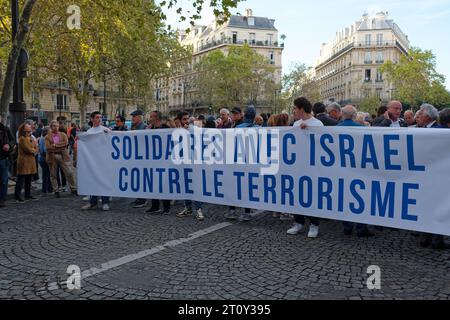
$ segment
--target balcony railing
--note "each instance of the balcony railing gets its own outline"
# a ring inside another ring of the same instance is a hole
[[[385,41],[381,42],[372,42],[368,43],[364,42],[352,42],[342,49],[338,51],[329,58],[327,59],[315,68],[319,68],[333,60],[337,57],[348,51],[353,48],[373,48],[392,47],[396,47],[405,54],[408,54],[406,49],[397,41]],[[379,63],[384,63],[384,61],[379,61],[381,62],[376,62]]]
[[[198,48],[196,52],[200,52],[212,48],[226,44],[231,44],[242,45],[247,44],[251,46],[272,47],[280,48],[284,48],[284,43],[281,43],[269,41],[261,41],[242,39],[235,39],[229,38],[231,39],[225,39],[213,41],[203,45]]]

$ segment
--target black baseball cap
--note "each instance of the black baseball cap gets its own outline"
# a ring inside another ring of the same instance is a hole
[[[236,114],[241,114],[242,112],[242,110],[238,107],[236,107],[232,109],[231,112],[231,113]]]

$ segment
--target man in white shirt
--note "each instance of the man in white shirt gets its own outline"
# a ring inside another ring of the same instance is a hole
[[[298,127],[305,129],[308,127],[324,127],[323,123],[312,115],[312,105],[305,97],[299,97],[294,102],[294,107],[293,114],[296,121],[293,126]],[[295,235],[302,231],[304,227],[305,221],[306,216],[298,215],[294,215],[295,224],[286,232],[290,235]],[[316,238],[319,233],[319,218],[313,217],[307,217],[310,221],[310,226],[308,234],[308,238]]]
[[[103,126],[102,123],[102,115],[100,112],[96,111],[91,114],[90,117],[93,124],[92,128],[90,128],[87,132],[87,134],[95,134],[103,132],[103,133],[107,133],[111,131],[109,128]],[[97,208],[98,202],[98,196],[91,196],[90,199],[90,203],[82,207],[82,210],[91,210]],[[110,209],[109,203],[111,198],[103,196],[101,197],[102,201],[102,210],[105,211],[109,211]]]

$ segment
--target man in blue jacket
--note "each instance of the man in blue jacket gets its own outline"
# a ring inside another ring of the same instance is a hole
[[[342,126],[353,127],[362,127],[364,126],[354,121],[357,115],[357,109],[351,105],[346,105],[342,110],[342,117],[343,121],[336,126],[340,127]],[[358,223],[356,225],[357,237],[371,237],[375,235],[371,232],[370,232],[367,225]],[[354,223],[350,222],[343,222],[344,228],[344,234],[349,236],[353,233]]]

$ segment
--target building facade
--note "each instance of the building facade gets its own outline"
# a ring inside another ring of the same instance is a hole
[[[332,42],[322,44],[318,61],[315,68],[316,78],[319,83],[321,96],[325,102],[335,101],[342,104],[351,103],[358,105],[365,98],[375,96],[379,98],[381,103],[389,101],[395,88],[391,87],[380,71],[380,67],[387,61],[399,62],[401,55],[407,55],[410,47],[408,36],[404,34],[396,23],[388,17],[387,13],[379,12],[374,18],[364,14],[361,19],[355,22],[350,26],[336,33],[336,37]]]
[[[194,114],[206,113],[211,112],[210,106],[204,104],[196,98],[195,75],[196,77],[195,66],[206,55],[215,50],[222,50],[225,54],[231,46],[242,46],[247,44],[257,53],[267,58],[275,69],[274,78],[275,83],[280,84],[282,76],[282,53],[285,45],[279,41],[278,31],[275,27],[275,20],[264,17],[254,17],[252,10],[246,9],[246,16],[233,15],[224,24],[218,25],[215,21],[207,26],[196,26],[188,33],[179,31],[179,41],[184,46],[192,48],[192,61],[182,61],[176,65],[172,77],[157,79],[155,89],[155,99],[158,110],[172,115],[181,110],[186,110]],[[259,110],[267,112],[272,108],[268,105],[256,105]],[[214,106],[215,109],[221,106]]]

